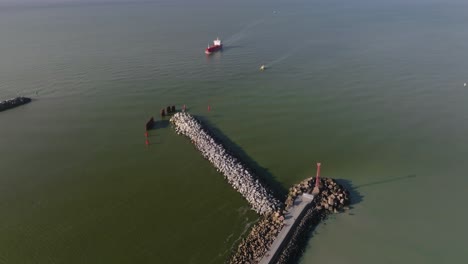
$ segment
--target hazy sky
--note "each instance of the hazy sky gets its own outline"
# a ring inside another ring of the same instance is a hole
[[[17,6],[30,6],[57,5],[64,4],[68,5],[73,4],[82,4],[91,3],[89,4],[98,3],[126,3],[149,2],[166,2],[172,0],[0,0],[0,7]]]
[[[89,2],[93,2],[112,1],[120,1],[118,0],[0,0],[0,3],[47,3],[70,2],[85,2],[83,1]]]
[[[63,3],[71,3],[90,2],[88,3],[97,2],[95,3],[104,2],[130,2],[145,1],[147,2],[152,1],[156,2],[161,0],[0,0],[0,4],[42,4]]]

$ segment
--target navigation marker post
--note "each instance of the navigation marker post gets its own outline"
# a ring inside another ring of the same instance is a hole
[[[317,163],[317,171],[316,175],[315,186],[312,192],[312,193],[314,196],[319,194],[320,190],[319,191],[320,177],[320,169],[321,163]]]

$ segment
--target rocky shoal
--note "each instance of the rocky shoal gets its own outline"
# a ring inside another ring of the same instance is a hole
[[[218,172],[222,173],[232,187],[242,195],[249,203],[254,211],[262,215],[270,215],[277,211],[282,207],[282,203],[273,196],[272,192],[262,185],[258,178],[236,158],[229,153],[222,145],[215,140],[196,118],[186,112],[180,112],[174,114],[169,121],[174,125],[176,133],[187,136],[206,159],[209,160]]]

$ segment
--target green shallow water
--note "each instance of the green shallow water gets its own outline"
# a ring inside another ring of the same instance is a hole
[[[464,208],[467,169],[468,91],[462,84],[467,81],[468,56],[465,50],[468,5],[462,1],[341,1],[198,1],[163,1],[139,3],[21,5],[0,3],[0,55],[0,99],[21,95],[35,97],[32,103],[0,114],[0,263],[222,263],[242,235],[257,218],[248,205],[201,156],[185,137],[178,136],[168,127],[151,131],[150,148],[144,146],[144,123],[164,106],[186,104],[190,112],[204,117],[256,163],[263,175],[287,187],[315,173],[314,163],[321,160],[324,176],[347,180],[353,184],[356,203],[348,213],[334,216],[315,230],[300,263],[446,263],[467,261],[462,247],[468,243],[465,233],[468,214]],[[225,40],[225,50],[208,58],[202,53],[206,44],[217,36]],[[260,64],[267,64],[266,72],[257,71]]]

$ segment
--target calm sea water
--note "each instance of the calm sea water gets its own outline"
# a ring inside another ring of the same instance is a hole
[[[324,175],[352,183],[355,204],[349,212],[332,217],[314,231],[300,263],[465,263],[466,257],[468,211],[465,207],[468,163],[468,88],[462,85],[468,81],[468,3],[464,1],[303,0],[283,1],[160,0],[131,3],[54,1],[46,4],[0,1],[0,99],[21,95],[34,97],[34,103],[0,114],[0,263],[222,263],[248,228],[257,218],[245,202],[201,156],[186,139],[166,127],[151,132],[151,146],[145,148],[143,130],[145,121],[165,106],[186,104],[190,112],[204,117],[255,163],[263,175],[282,184],[285,188],[315,173],[314,162],[322,161]],[[218,36],[226,42],[225,50],[210,57],[203,54],[205,46]],[[261,63],[269,68],[264,72],[257,71]]]

